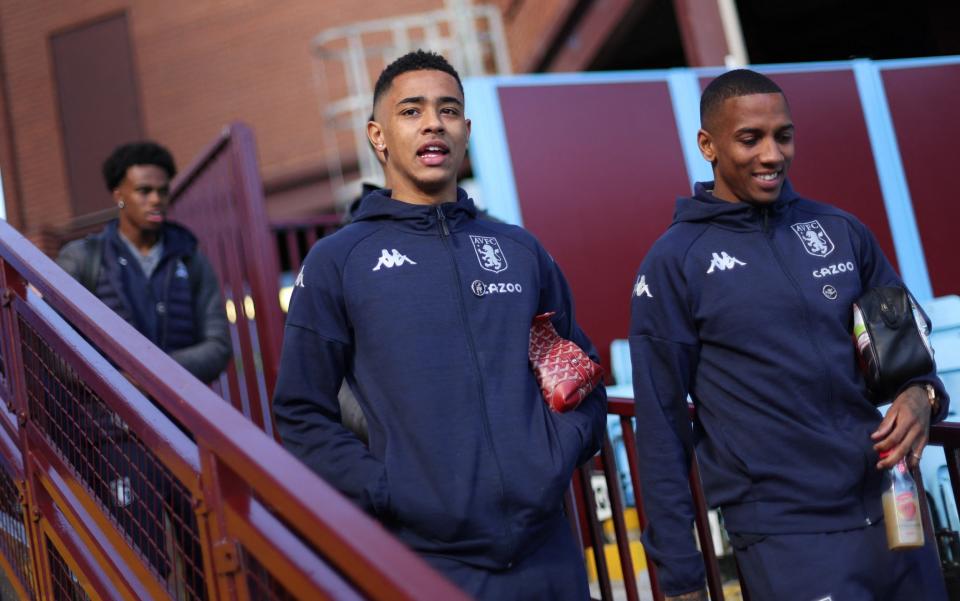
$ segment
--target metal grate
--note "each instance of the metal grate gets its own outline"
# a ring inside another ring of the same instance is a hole
[[[273,577],[271,573],[250,553],[243,548],[241,553],[243,569],[247,579],[247,584],[251,601],[296,601],[297,597],[291,593]]]
[[[90,601],[90,597],[83,588],[78,579],[53,544],[47,538],[46,543],[48,551],[48,558],[50,566],[51,583],[53,590],[53,597],[55,601]]]
[[[361,193],[361,182],[383,184],[384,176],[376,155],[371,151],[366,136],[366,125],[372,106],[372,84],[385,66],[407,52],[420,48],[435,51],[447,57],[462,77],[510,73],[511,65],[500,8],[493,3],[476,3],[472,0],[444,0],[442,9],[351,23],[322,31],[313,40],[315,79],[320,93],[324,118],[324,143],[331,183],[343,209]]]
[[[36,594],[33,587],[32,567],[29,543],[24,521],[23,508],[18,490],[13,479],[4,468],[0,468],[0,550],[16,574],[11,575],[16,577],[28,593],[30,599],[36,599]]]
[[[202,557],[197,525],[189,491],[159,460],[104,401],[83,382],[65,360],[48,345],[29,324],[20,318],[21,345],[30,416],[54,448],[118,527],[132,547],[176,599],[199,600],[206,598]]]

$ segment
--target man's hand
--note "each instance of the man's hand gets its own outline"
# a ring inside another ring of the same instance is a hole
[[[879,452],[890,451],[889,455],[877,464],[878,469],[889,469],[898,463],[902,458],[907,457],[908,466],[914,467],[918,464],[928,438],[931,409],[927,393],[921,385],[915,385],[904,390],[895,400],[877,429],[870,437],[875,441],[874,449]]]
[[[676,596],[669,596],[665,597],[665,601],[706,601],[708,600],[705,588],[700,590]]]

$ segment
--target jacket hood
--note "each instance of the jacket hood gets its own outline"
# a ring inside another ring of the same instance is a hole
[[[353,216],[353,222],[367,221],[388,220],[404,223],[403,225],[420,230],[428,230],[436,227],[438,216],[438,210],[442,212],[448,224],[452,227],[462,222],[476,217],[477,211],[474,202],[463,189],[457,187],[457,200],[453,202],[445,202],[438,205],[418,205],[391,198],[392,191],[388,189],[376,190],[364,196]]]
[[[768,212],[768,218],[775,220],[800,197],[793,190],[789,181],[785,180],[777,200],[765,205],[742,202],[729,202],[715,197],[712,193],[714,181],[696,182],[693,197],[679,197],[676,202],[673,223],[686,222],[709,222],[731,229],[755,230],[759,227],[762,213],[765,208]]]

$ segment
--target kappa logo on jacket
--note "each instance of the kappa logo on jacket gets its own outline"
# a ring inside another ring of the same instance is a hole
[[[812,221],[798,223],[791,225],[791,229],[797,234],[803,244],[806,251],[813,256],[821,257],[825,257],[832,253],[835,247],[834,244],[817,219]]]
[[[175,277],[185,279],[189,279],[189,274],[188,270],[186,266],[182,260],[178,260],[176,267],[175,273]]]
[[[304,278],[304,267],[302,266],[295,280],[294,287],[298,287],[303,288],[305,287]]]
[[[373,268],[372,271],[379,271],[382,267],[391,268],[400,266],[406,264],[416,265],[417,263],[405,255],[399,253],[397,249],[392,249],[389,253],[387,249],[382,249],[382,253],[377,263]]]
[[[652,298],[649,286],[645,280],[645,275],[640,275],[640,276],[635,285],[634,290],[634,295],[639,298],[645,294],[648,298]]]
[[[745,267],[746,263],[730,255],[727,252],[723,251],[718,255],[716,252],[712,253],[712,259],[706,274],[712,274],[717,269],[723,271],[732,269],[739,265]]]
[[[469,235],[470,239],[481,267],[485,270],[497,273],[505,271],[508,267],[507,261],[501,248],[496,238],[473,235]]]

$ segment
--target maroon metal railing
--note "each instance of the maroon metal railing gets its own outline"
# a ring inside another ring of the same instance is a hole
[[[640,590],[635,572],[624,515],[626,507],[623,498],[616,456],[607,436],[603,448],[593,464],[588,463],[581,467],[573,485],[576,495],[584,497],[587,503],[578,506],[582,520],[589,522],[583,539],[584,546],[592,547],[601,598],[605,601],[613,600],[613,587],[603,548],[606,541],[594,511],[582,507],[596,507],[589,486],[583,484],[589,481],[591,469],[600,469],[604,474],[609,495],[617,554],[622,573],[624,594],[629,601],[640,600]],[[688,475],[693,496],[697,537],[703,554],[707,580],[707,590],[713,601],[724,599],[723,584],[710,530],[706,503],[695,458]],[[633,426],[634,404],[633,399],[609,398],[608,414],[619,416],[628,464],[627,468],[634,493],[635,504],[640,530],[645,529],[648,523],[644,509],[638,469],[635,433]],[[657,601],[661,601],[664,597],[654,565],[648,561],[646,565],[651,595]]]
[[[281,267],[294,274],[298,272],[306,255],[317,240],[336,231],[342,225],[342,216],[338,214],[328,214],[295,220],[276,220],[270,222],[270,228],[276,239],[276,244],[282,256],[280,262]]]
[[[94,599],[132,598],[213,599],[370,599],[462,598],[462,594],[280,448],[262,430],[272,433],[269,401],[276,375],[282,322],[277,295],[279,271],[296,272],[313,243],[339,227],[339,215],[267,224],[252,135],[244,125],[231,125],[174,183],[172,217],[193,229],[221,279],[226,302],[233,308],[231,330],[235,360],[215,388],[239,414],[159,351],[51,263],[3,221],[0,225],[0,564],[21,598]],[[611,503],[614,537],[628,601],[642,598],[634,571],[615,454],[606,439],[602,453],[575,473],[567,503],[572,527],[585,545],[593,547],[601,599],[614,599],[591,479],[594,470],[603,471]],[[698,538],[703,551],[711,600],[724,599],[718,560],[714,553],[703,493],[695,461],[690,470]],[[611,399],[609,413],[620,418],[640,528],[646,527],[637,463],[632,399]],[[932,428],[931,443],[944,445],[955,493],[960,492],[960,424],[943,424]],[[663,599],[655,568],[647,565],[652,598]]]
[[[215,387],[221,396],[268,433],[273,432],[270,404],[278,367],[283,324],[278,299],[278,263],[275,245],[268,225],[253,135],[246,125],[235,123],[225,128],[221,134],[172,184],[170,217],[188,227],[198,237],[201,250],[210,260],[219,277],[227,308],[234,354],[234,360]]]
[[[607,438],[602,451],[594,461],[581,467],[575,476],[568,504],[579,514],[581,524],[575,525],[575,531],[580,535],[585,547],[593,547],[600,597],[605,601],[614,599],[610,570],[602,550],[606,539],[596,515],[593,493],[589,484],[591,471],[602,470],[607,484],[618,559],[622,569],[624,594],[628,600],[641,599],[637,576],[632,570],[633,560],[623,516],[626,508],[623,500],[616,457]],[[724,585],[710,530],[707,508],[695,457],[689,475],[695,510],[695,527],[700,548],[703,554],[709,596],[712,601],[724,600]],[[618,416],[622,429],[630,479],[633,489],[640,530],[645,529],[648,523],[644,510],[637,460],[634,424],[634,399],[609,398],[608,414]],[[929,444],[944,447],[955,497],[960,500],[960,423],[942,423],[932,427]],[[650,594],[655,601],[662,601],[664,596],[660,586],[655,565],[649,562],[646,566],[649,580]],[[929,506],[924,501],[921,505],[925,532],[929,540],[935,539]],[[919,470],[914,470],[913,474],[923,494],[923,484]],[[748,591],[741,586],[741,598],[749,601]]]
[[[0,566],[23,599],[351,599],[459,599],[464,595],[276,444],[272,438],[175,363],[84,289],[5,222],[0,223]]]

